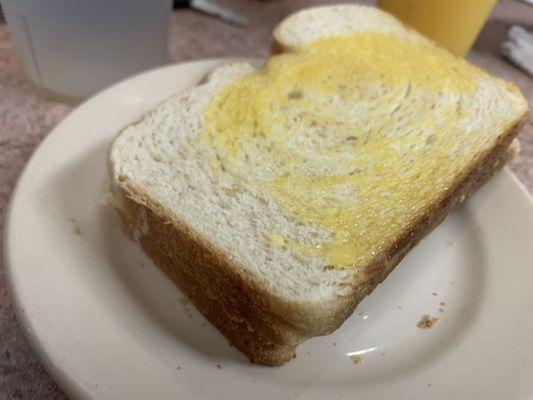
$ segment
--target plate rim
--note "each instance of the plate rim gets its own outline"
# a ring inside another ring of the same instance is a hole
[[[75,116],[81,110],[100,98],[124,85],[129,85],[134,81],[145,77],[151,74],[158,74],[165,70],[172,70],[183,66],[197,64],[224,62],[241,59],[250,60],[256,60],[255,58],[219,57],[209,57],[164,65],[148,69],[127,77],[102,89],[75,106],[64,118],[57,123],[37,146],[25,164],[17,180],[7,205],[5,217],[3,243],[4,249],[3,253],[4,271],[7,290],[19,325],[25,339],[36,356],[52,379],[69,398],[76,399],[94,399],[91,393],[78,384],[74,376],[60,366],[53,363],[50,352],[42,342],[34,327],[32,320],[26,315],[21,297],[14,280],[10,246],[9,245],[14,223],[12,216],[12,210],[17,200],[22,185],[31,167],[37,158],[54,139],[61,125]]]

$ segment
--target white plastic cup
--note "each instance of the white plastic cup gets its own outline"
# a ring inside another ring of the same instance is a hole
[[[2,6],[11,36],[28,77],[35,85],[54,97],[66,100],[78,101],[115,82],[137,72],[163,64],[167,58],[167,45],[168,27],[172,1],[168,0],[1,0]]]

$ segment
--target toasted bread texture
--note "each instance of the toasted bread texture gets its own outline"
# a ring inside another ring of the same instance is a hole
[[[307,9],[287,18],[274,30],[274,47],[279,53],[259,72],[247,63],[235,63],[218,68],[194,89],[166,100],[135,123],[125,128],[112,143],[109,160],[113,198],[125,230],[200,310],[250,361],[279,366],[294,357],[296,345],[311,337],[327,334],[338,328],[366,295],[374,289],[415,245],[505,162],[512,141],[527,118],[527,105],[517,89],[441,49],[384,12],[368,7],[346,5]]]

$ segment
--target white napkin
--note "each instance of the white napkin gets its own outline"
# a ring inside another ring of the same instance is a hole
[[[522,69],[531,76],[533,76],[533,34],[522,27],[513,25],[508,32],[508,38],[502,45],[502,52],[504,56],[514,64]]]

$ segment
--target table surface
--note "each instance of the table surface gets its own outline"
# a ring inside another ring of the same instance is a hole
[[[0,253],[3,253],[3,230],[7,205],[16,181],[28,159],[37,146],[56,124],[72,110],[72,106],[48,100],[35,91],[25,79],[5,25],[0,22]],[[285,16],[297,9],[307,6],[340,1],[294,0],[260,1],[255,0],[218,0],[223,3],[247,15],[251,21],[247,29],[237,28],[190,10],[180,10],[173,13],[170,30],[169,47],[169,62],[178,62],[195,59],[231,56],[265,57],[269,54],[270,34],[275,24]],[[19,327],[8,295],[2,258],[0,261],[0,399],[65,399],[66,397],[43,369],[36,354],[28,346]],[[533,104],[533,79],[507,62],[498,52],[510,24],[520,24],[530,28],[533,24],[533,8],[515,0],[502,0],[498,4],[468,57],[472,62],[481,66],[493,74],[517,84],[529,103]],[[521,154],[510,166],[528,189],[533,194],[533,121],[529,120],[519,135],[522,146]]]

